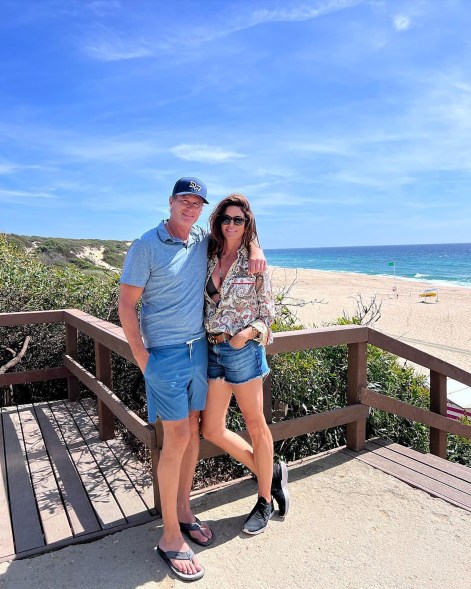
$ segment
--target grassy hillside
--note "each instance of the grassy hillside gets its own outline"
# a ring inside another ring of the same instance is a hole
[[[72,265],[87,272],[120,271],[123,265],[125,256],[129,248],[130,242],[111,240],[85,239],[76,239],[34,236],[27,236],[12,234],[6,234],[7,241],[14,243],[40,260],[47,265],[61,266]]]

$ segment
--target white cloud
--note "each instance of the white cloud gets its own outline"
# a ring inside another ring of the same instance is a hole
[[[87,160],[117,161],[126,160],[138,160],[157,153],[158,149],[152,143],[141,141],[125,141],[117,139],[101,140],[96,139],[92,142],[87,141],[74,143],[64,144],[62,150],[65,154]]]
[[[142,37],[137,38],[125,37],[111,30],[101,27],[93,37],[89,38],[82,47],[82,51],[92,58],[105,62],[129,60],[146,57],[150,57],[154,55],[154,51],[148,42]]]
[[[49,193],[44,192],[28,191],[6,190],[0,189],[0,199],[8,201],[12,199],[17,200],[22,200],[25,198],[31,198],[38,199],[36,198],[45,199],[52,199],[56,197]]]
[[[321,3],[314,7],[308,4],[304,4],[291,8],[291,7],[279,10],[271,10],[265,9],[255,11],[244,28],[270,22],[296,22],[314,19],[330,13],[339,11],[351,8],[363,2],[363,0],[328,0],[325,2]]]
[[[203,163],[223,163],[237,159],[244,158],[246,155],[231,151],[225,150],[218,146],[211,146],[203,144],[181,144],[170,149],[172,154],[181,159]]]
[[[411,20],[410,22],[410,18],[403,14],[398,14],[400,15],[395,16],[393,22],[394,26],[397,31],[405,31],[409,29],[411,25]]]

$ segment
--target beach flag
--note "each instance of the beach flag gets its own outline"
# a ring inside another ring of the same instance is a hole
[[[394,266],[395,264],[395,262],[390,262],[389,261],[388,266]]]

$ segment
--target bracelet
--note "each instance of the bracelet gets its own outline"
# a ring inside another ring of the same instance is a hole
[[[254,341],[256,337],[258,337],[260,332],[253,326],[251,324],[252,334],[252,338]]]

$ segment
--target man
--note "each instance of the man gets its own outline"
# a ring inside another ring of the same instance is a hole
[[[214,537],[210,529],[196,519],[191,510],[189,497],[199,452],[199,415],[205,407],[207,388],[207,342],[203,325],[203,293],[206,275],[208,236],[201,228],[193,226],[199,218],[206,200],[206,186],[198,178],[182,178],[176,182],[170,200],[170,218],[149,231],[133,243],[127,255],[122,274],[119,307],[120,320],[135,359],[145,378],[149,422],[154,423],[160,416],[163,426],[164,440],[157,473],[159,483],[164,529],[157,551],[180,579],[195,580],[203,576],[204,569],[182,536],[182,532],[198,544],[205,546],[213,542]],[[249,268],[253,273],[261,271],[266,267],[264,259],[252,260]],[[137,304],[142,299],[141,324],[139,329]],[[254,248],[256,256],[262,252],[259,248]]]

